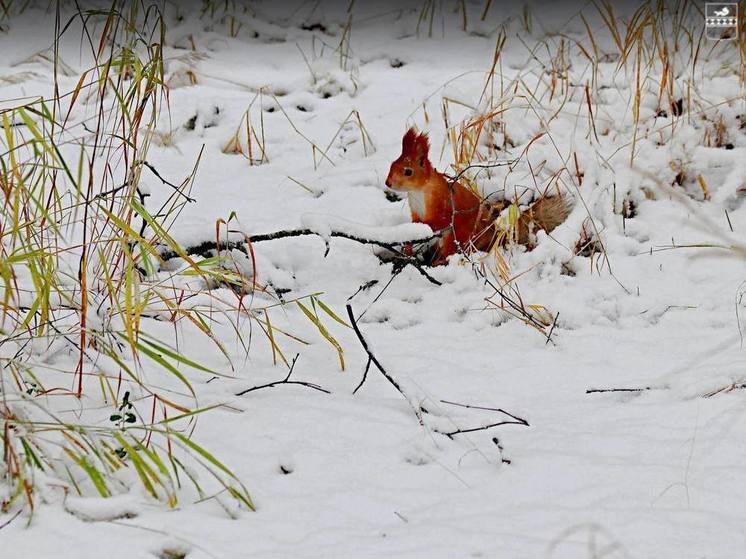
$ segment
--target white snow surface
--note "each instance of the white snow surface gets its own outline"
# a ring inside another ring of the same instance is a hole
[[[293,305],[274,316],[275,324],[312,342],[307,346],[283,340],[286,355],[300,354],[292,378],[324,386],[331,395],[298,386],[278,386],[235,397],[236,391],[283,378],[287,372],[258,333],[247,357],[227,326],[218,330],[236,368],[184,323],[176,341],[173,326],[154,322],[149,331],[231,378],[193,377],[201,405],[224,404],[199,418],[194,436],[244,480],[259,510],[224,510],[212,500],[183,499],[175,511],[151,500],[140,488],[108,500],[64,497],[49,486],[28,527],[23,515],[0,529],[0,557],[134,558],[184,552],[189,559],[254,557],[601,558],[738,558],[746,548],[746,391],[719,391],[746,381],[746,359],[741,338],[746,312],[741,296],[746,269],[743,234],[746,230],[744,104],[737,73],[737,47],[703,48],[691,95],[696,106],[689,116],[658,116],[657,81],[642,102],[632,168],[634,71],[601,63],[593,108],[598,141],[590,127],[582,86],[592,80],[587,59],[570,42],[591,48],[582,21],[567,3],[533,4],[531,34],[522,28],[522,7],[493,5],[486,21],[478,21],[484,2],[465,2],[471,19],[463,32],[459,2],[442,2],[431,38],[424,22],[416,33],[422,2],[405,2],[397,9],[360,2],[354,5],[347,69],[334,51],[348,18],[345,7],[298,2],[298,10],[261,3],[233,38],[223,20],[188,12],[168,24],[167,49],[170,107],[162,116],[148,160],[176,184],[189,174],[204,147],[191,195],[195,198],[172,228],[172,235],[185,246],[214,238],[216,221],[235,212],[240,228],[250,235],[308,227],[330,242],[329,254],[317,236],[295,237],[255,244],[257,281],[287,290],[286,299],[315,293],[344,320],[346,300],[368,281],[379,282],[351,300],[371,350],[410,397],[404,400],[374,367],[355,396],[367,358],[353,331],[321,313],[325,325],[343,346],[346,366],[342,372],[335,351]],[[439,287],[408,266],[378,296],[391,277],[392,265],[380,262],[374,247],[328,236],[332,229],[389,242],[430,235],[428,227],[410,224],[407,202],[386,200],[384,181],[408,125],[429,131],[433,165],[449,172],[453,157],[442,116],[443,99],[451,99],[451,124],[478,107],[500,27],[508,34],[494,86],[521,76],[533,86],[551,62],[540,41],[556,46],[563,32],[571,61],[569,98],[517,99],[503,119],[512,144],[499,157],[516,158],[540,131],[551,131],[533,143],[521,166],[477,175],[480,188],[527,202],[535,185],[525,159],[529,159],[541,185],[567,165],[560,188],[577,198],[569,219],[530,251],[518,248],[504,254],[525,303],[544,307],[557,318],[551,341],[487,301],[500,302],[460,257],[430,271]],[[0,36],[0,86],[1,99],[52,94],[51,70],[31,55],[50,46],[52,36],[28,31],[44,12],[34,9],[9,21]],[[254,127],[262,116],[268,162],[252,166],[243,155],[222,153],[248,108]],[[485,426],[508,418],[497,412],[456,406],[442,401],[502,409],[527,420],[530,426],[508,425],[447,437],[439,432]],[[597,228],[609,260],[573,254],[582,228]],[[722,118],[731,149],[705,145],[705,129]],[[70,38],[61,57],[78,72],[87,68],[81,48]],[[616,52],[596,12],[585,10],[603,52]],[[171,191],[144,172],[154,208]],[[644,392],[586,393],[589,388],[647,388]],[[624,220],[619,211],[625,199],[634,201],[636,216]],[[677,164],[687,167],[687,183],[672,187]],[[701,175],[712,194],[705,201],[695,176]],[[573,179],[576,153],[583,173],[582,185]],[[420,424],[409,403],[427,408]],[[301,30],[303,22],[323,23],[324,29]],[[692,244],[727,247],[659,249]],[[184,76],[187,68],[197,77],[194,86]],[[61,84],[73,88],[77,75]]]

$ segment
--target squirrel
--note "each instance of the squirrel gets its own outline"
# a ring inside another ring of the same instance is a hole
[[[494,223],[499,214],[509,204],[485,202],[472,191],[457,181],[449,179],[433,167],[429,160],[429,140],[425,133],[417,134],[412,127],[403,136],[401,156],[392,163],[385,184],[393,190],[407,193],[413,222],[428,224],[434,232],[442,232],[441,238],[426,255],[427,262],[434,266],[444,264],[449,256],[459,251],[464,252],[473,250],[488,251],[498,239]],[[570,209],[563,196],[545,196],[532,204],[529,209],[521,214],[515,225],[515,239],[519,244],[528,245],[533,231],[541,229],[550,232],[568,217]],[[410,246],[405,248],[405,253],[411,255],[412,250]]]

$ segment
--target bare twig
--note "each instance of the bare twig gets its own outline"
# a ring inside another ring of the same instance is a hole
[[[528,422],[524,419],[514,415],[500,408],[495,408],[475,405],[459,403],[445,400],[441,400],[441,403],[452,405],[469,409],[477,409],[487,411],[492,411],[502,413],[508,416],[517,421],[529,426]]]
[[[385,369],[372,352],[365,338],[360,330],[355,317],[351,304],[348,302],[346,306],[347,313],[354,331],[369,359],[369,361],[376,365],[376,366],[390,384],[403,396],[407,399],[408,398],[397,382]]]
[[[496,408],[459,403],[445,400],[441,400],[441,403],[452,405],[468,409],[474,409],[497,412],[507,416],[511,419],[471,428],[457,429],[449,432],[437,430],[435,431],[452,439],[455,435],[491,429],[498,426],[514,424],[529,427],[528,421],[520,417],[510,413],[500,408]]]
[[[279,381],[276,381],[265,384],[252,387],[241,391],[235,394],[237,396],[241,396],[254,391],[266,388],[270,388],[281,385],[299,385],[328,394],[332,393],[330,391],[323,388],[316,384],[308,382],[289,380],[292,374],[297,360],[300,354],[296,354],[292,361],[289,371],[285,378]]]
[[[710,392],[704,395],[705,398],[709,398],[722,393],[726,393],[730,392],[734,390],[741,390],[746,389],[746,383],[740,382],[742,383],[733,383],[731,384]]]
[[[360,388],[362,387],[366,380],[370,367],[372,360],[373,359],[369,358],[366,365],[363,376],[360,382],[357,386],[353,391],[353,395],[357,393]]]
[[[371,362],[374,364],[388,382],[400,393],[413,409],[421,425],[423,424],[421,413],[428,411],[420,406],[419,409],[415,408],[409,398],[398,383],[386,370],[378,360],[371,350],[356,321],[351,304],[348,302],[346,305],[347,314],[354,331],[364,350],[368,356],[368,362],[363,380],[364,381]],[[362,385],[362,383],[354,390],[357,391]]]
[[[657,387],[646,386],[648,387],[634,388],[591,388],[586,390],[586,394],[602,393],[625,392],[632,392],[637,393],[652,390],[657,390],[661,388]]]
[[[4,528],[14,521],[21,513],[23,509],[19,509],[14,515],[2,524],[0,524],[0,530]]]
[[[393,243],[389,243],[373,239],[369,239],[338,231],[332,231],[329,236],[343,238],[363,244],[369,244],[381,247],[395,254],[397,263],[402,266],[411,265],[432,284],[440,286],[441,282],[434,278],[425,270],[425,266],[417,258],[404,254],[399,248],[400,246],[413,243],[426,243],[439,237],[439,233],[428,237]],[[196,254],[205,255],[212,251],[227,250],[235,249],[249,255],[244,242],[231,241],[218,243],[214,241],[205,241],[197,245],[187,247],[183,250],[188,254]],[[320,235],[311,229],[295,229],[293,230],[284,230],[271,233],[248,236],[248,241],[252,244],[260,242],[292,237],[315,235]],[[179,256],[174,250],[164,248],[160,253],[161,259],[168,260]],[[238,232],[233,229],[228,232]]]
[[[434,430],[437,432],[450,438],[458,434],[468,433],[485,430],[504,425],[517,425],[530,426],[524,420],[516,421],[506,420],[478,427],[468,428],[462,429],[458,429],[451,431],[445,432],[447,431]]]
[[[547,337],[545,344],[546,345],[551,341],[551,337],[557,323],[558,315],[559,317],[559,313],[558,311],[554,318],[552,325],[548,334]]]
[[[174,184],[170,182],[163,178],[154,166],[148,162],[143,160],[139,162],[147,167],[157,178],[161,180],[163,184],[168,186],[175,190],[175,192],[182,196],[189,202],[196,202],[195,199],[190,197],[183,192],[182,193],[181,187]]]

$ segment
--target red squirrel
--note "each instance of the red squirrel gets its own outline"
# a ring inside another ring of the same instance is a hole
[[[433,167],[428,158],[429,144],[427,135],[423,133],[418,134],[411,127],[403,136],[401,156],[392,163],[385,185],[394,190],[407,193],[413,222],[426,223],[435,232],[443,230],[441,239],[437,242],[429,259],[432,265],[443,265],[449,256],[457,252],[467,252],[473,250],[488,251],[497,238],[494,222],[500,212],[507,205],[493,204],[485,201],[460,183],[452,181]],[[545,229],[548,233],[565,220],[570,210],[562,196],[542,197],[519,217],[516,227],[516,241],[521,244],[528,244],[532,230]]]

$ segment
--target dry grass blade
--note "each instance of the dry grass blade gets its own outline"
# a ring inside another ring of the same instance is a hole
[[[252,278],[224,252],[199,260],[185,251],[169,232],[187,202],[201,153],[188,177],[173,182],[146,158],[158,119],[169,99],[164,80],[163,40],[166,26],[155,2],[115,0],[108,10],[88,10],[76,6],[57,31],[57,40],[79,24],[92,67],[81,72],[70,92],[58,92],[50,99],[32,99],[0,111],[0,187],[2,231],[0,238],[0,280],[3,286],[3,309],[0,319],[4,337],[0,345],[0,436],[4,450],[0,471],[9,488],[0,501],[2,511],[34,509],[41,480],[81,495],[113,496],[131,489],[115,474],[130,467],[147,494],[173,508],[183,496],[182,480],[188,480],[201,499],[212,492],[211,484],[250,511],[255,507],[246,488],[223,462],[191,438],[198,415],[213,408],[199,408],[196,375],[225,376],[233,364],[217,333],[228,326],[248,353],[240,326],[244,319],[262,325],[274,354],[285,360],[277,339],[279,333],[298,343],[307,343],[270,322],[271,304],[254,310],[243,297],[260,290],[250,247]],[[244,120],[251,164],[266,162],[263,125],[255,127],[247,110]],[[342,347],[321,323],[316,308],[341,322],[329,307],[310,295],[311,310],[298,301],[309,319],[336,350],[344,367]],[[143,168],[160,181],[168,195],[161,208],[150,208],[141,177]],[[178,344],[182,334],[207,341],[199,360]],[[169,272],[161,268],[163,246],[179,257],[184,266]],[[164,341],[162,324],[174,325],[175,342]],[[358,115],[353,115],[366,143],[370,141]],[[198,479],[196,465],[214,481]]]

